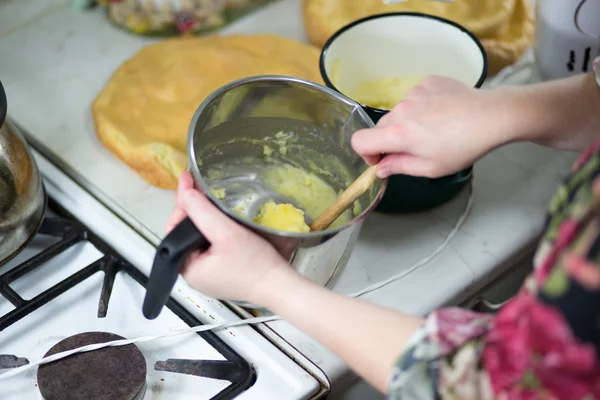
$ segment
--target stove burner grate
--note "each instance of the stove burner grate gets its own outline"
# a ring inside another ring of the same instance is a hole
[[[244,368],[233,361],[205,360],[167,359],[169,360],[156,362],[154,366],[155,370],[196,376],[234,382],[242,378],[245,374]]]
[[[59,239],[57,242],[35,256],[0,276],[0,297],[4,297],[16,307],[0,318],[0,332],[92,276],[101,270],[105,275],[100,295],[97,318],[105,318],[109,308],[109,301],[115,277],[118,273],[126,273],[142,286],[146,287],[148,278],[136,268],[125,260],[91,231],[77,220],[51,198],[48,198],[48,207],[60,217],[55,218],[45,217],[39,232]],[[212,332],[207,331],[196,333],[224,357],[226,361],[200,360],[170,360],[156,362],[154,370],[178,373],[227,381],[231,384],[210,399],[221,400],[234,398],[252,386],[256,379],[256,373],[249,363]],[[103,253],[103,257],[29,300],[25,300],[9,286],[12,282],[33,270],[41,267],[49,260],[82,241],[87,241]],[[200,321],[171,297],[165,306],[190,327],[201,325]],[[13,355],[0,356],[0,369],[4,360],[7,368],[14,368],[29,362],[25,359],[20,359]],[[54,362],[38,368],[42,371],[53,371]],[[77,397],[48,396],[47,399],[77,399]],[[103,352],[99,350],[72,356],[73,358]],[[58,365],[67,365],[58,360]],[[66,344],[61,341],[57,346]],[[100,397],[107,400],[111,397]],[[69,361],[71,356],[63,360]],[[72,343],[67,340],[66,345]],[[43,385],[39,383],[41,391]],[[92,397],[78,397],[91,399]]]
[[[20,358],[14,355],[6,355],[0,354],[0,369],[16,368],[22,366],[29,364],[29,361],[25,358]]]
[[[134,345],[118,347],[110,347],[91,352],[77,354],[58,361],[40,366],[37,375],[39,389],[44,399],[79,400],[140,400],[144,397],[146,390],[146,361],[141,351]],[[125,339],[115,334],[100,332],[89,332],[75,335],[65,339],[55,345],[46,353],[45,357],[87,345]]]

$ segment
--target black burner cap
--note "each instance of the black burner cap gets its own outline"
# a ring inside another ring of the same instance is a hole
[[[111,347],[89,352],[76,354],[71,356],[39,367],[37,377],[39,389],[44,399],[49,400],[137,400],[143,398],[146,388],[146,378],[147,366],[143,355],[136,345],[128,345],[127,346]],[[89,332],[75,335],[65,339],[55,345],[44,356],[49,356],[57,353],[92,344],[125,339],[115,334],[101,332]]]

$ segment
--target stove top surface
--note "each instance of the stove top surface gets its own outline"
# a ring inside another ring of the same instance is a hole
[[[200,321],[172,298],[158,318],[151,321],[143,317],[141,310],[147,278],[58,205],[50,199],[47,215],[38,233],[24,251],[0,269],[0,368],[16,367],[26,362],[26,358],[38,358],[83,345],[111,340],[157,334],[168,330],[200,325]],[[253,385],[256,377],[251,365],[212,332],[200,332],[136,345],[108,348],[94,352],[78,354],[40,367],[37,372],[23,373],[3,382],[0,388],[0,397],[5,400],[26,398],[106,400],[154,399],[158,395],[180,399],[227,399],[235,397]]]

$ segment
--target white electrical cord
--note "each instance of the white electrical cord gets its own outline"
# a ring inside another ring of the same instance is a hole
[[[441,244],[429,255],[416,263],[407,269],[387,279],[371,285],[357,292],[346,295],[350,297],[359,297],[365,294],[372,292],[390,284],[404,277],[424,265],[428,263],[446,248],[449,243],[456,235],[469,214],[472,208],[474,200],[474,193],[472,181],[469,187],[469,197],[467,203],[463,212],[458,219],[455,225]]]
[[[188,333],[192,333],[229,328],[237,326],[265,323],[280,320],[281,316],[268,316],[232,321],[227,321],[215,324],[204,325],[176,330],[172,330],[158,335],[112,341],[84,346],[67,351],[58,353],[35,361],[23,366],[12,369],[7,372],[0,374],[0,379],[7,379],[32,369],[38,366],[60,360],[75,354],[93,351],[109,347],[125,346],[132,344],[153,341],[164,338],[176,336]],[[473,182],[469,186],[469,197],[465,209],[458,219],[455,225],[441,244],[429,255],[407,269],[385,280],[369,286],[360,291],[347,295],[350,297],[358,297],[374,291],[390,284],[404,277],[429,262],[445,249],[449,243],[456,235],[466,219],[472,208],[474,197]]]

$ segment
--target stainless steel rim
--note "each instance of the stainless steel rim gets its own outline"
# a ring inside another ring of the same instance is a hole
[[[188,168],[192,174],[196,182],[211,201],[223,212],[241,224],[248,225],[257,230],[279,236],[297,239],[302,239],[322,237],[324,234],[332,236],[343,230],[360,222],[377,207],[387,187],[387,178],[383,180],[380,188],[374,199],[366,209],[359,215],[346,224],[337,228],[316,232],[300,233],[277,231],[258,224],[250,220],[242,219],[235,213],[222,206],[217,198],[212,194],[210,189],[200,172],[197,162],[194,140],[195,127],[199,118],[204,111],[217,97],[230,90],[248,83],[264,81],[275,81],[290,82],[309,87],[323,92],[355,108],[359,114],[367,123],[371,127],[375,127],[371,119],[360,105],[346,96],[332,89],[303,79],[278,75],[262,75],[235,80],[215,91],[204,100],[197,109],[192,119],[188,132],[187,142],[188,160],[189,164]]]

